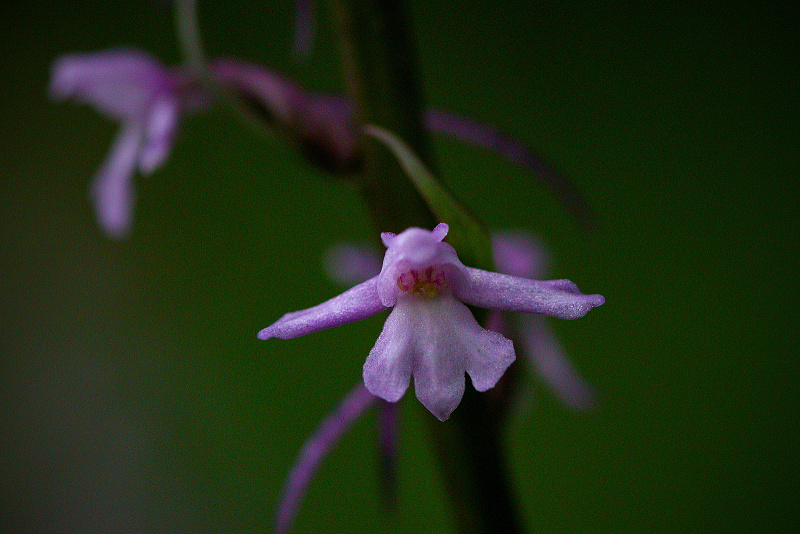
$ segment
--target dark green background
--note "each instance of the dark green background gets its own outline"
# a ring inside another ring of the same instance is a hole
[[[603,403],[592,415],[571,413],[533,379],[508,430],[510,459],[526,522],[539,532],[744,532],[789,530],[797,504],[797,309],[798,19],[772,5],[734,9],[730,3],[670,6],[446,1],[413,3],[427,98],[431,104],[471,115],[522,137],[571,175],[598,212],[602,229],[586,239],[556,200],[532,178],[492,155],[444,139],[435,142],[444,181],[493,229],[526,228],[542,235],[555,254],[553,277],[569,277],[588,293],[604,293],[607,303],[577,322],[552,322],[573,360],[601,394]],[[112,242],[97,229],[86,191],[118,128],[87,106],[49,103],[46,94],[50,63],[60,54],[128,45],[148,49],[170,65],[180,61],[170,11],[157,2],[8,3],[2,8],[0,173],[0,408],[0,530],[14,532],[247,532],[268,530],[282,482],[307,434],[360,378],[361,365],[380,328],[382,317],[291,341],[258,342],[254,334],[283,313],[318,303],[341,290],[324,278],[319,257],[330,244],[344,239],[369,240],[378,235],[357,192],[322,175],[277,141],[246,127],[231,113],[220,109],[189,118],[167,165],[146,180],[139,177],[135,229],[128,241]],[[325,462],[300,512],[296,532],[449,532],[453,527],[423,423],[430,416],[410,393],[403,399],[399,515],[391,524],[378,509],[373,414],[360,421]],[[199,2],[208,53],[238,56],[284,72],[312,89],[341,91],[344,87],[327,8],[320,4],[316,47],[305,63],[291,58],[292,4]]]

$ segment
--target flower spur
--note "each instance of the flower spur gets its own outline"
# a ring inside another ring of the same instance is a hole
[[[515,358],[513,343],[501,335],[481,328],[466,305],[496,310],[544,314],[566,319],[580,318],[593,307],[603,304],[604,298],[599,295],[585,295],[569,280],[539,281],[480,270],[463,265],[452,246],[443,241],[449,227],[442,222],[431,231],[412,227],[399,234],[384,233],[380,236],[387,249],[380,274],[315,307],[287,314],[257,334],[260,339],[278,338],[287,339],[361,320],[391,309],[382,331],[364,364],[363,377],[365,385],[372,394],[393,403],[403,396],[413,375],[416,396],[439,420],[446,420],[461,400],[465,386],[464,372],[469,375],[476,390],[485,391],[494,386]]]

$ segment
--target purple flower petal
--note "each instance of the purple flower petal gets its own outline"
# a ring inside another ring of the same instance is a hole
[[[389,402],[396,402],[403,396],[408,387],[412,371],[414,345],[415,325],[412,317],[402,310],[393,309],[387,318],[381,333],[367,358],[363,367],[363,379],[368,390],[373,394]]]
[[[84,54],[72,54],[59,57],[53,64],[49,91],[52,98],[58,99],[75,98],[91,104],[110,117],[121,120],[141,120],[149,107],[152,99],[155,94],[170,87],[171,83],[166,70],[155,58],[141,51],[123,49]]]
[[[529,361],[537,373],[551,388],[563,403],[575,409],[584,410],[592,409],[596,402],[596,396],[590,385],[584,381],[573,367],[545,319],[541,317],[520,314],[514,316],[517,323],[517,337],[520,343],[519,350]],[[504,273],[529,278],[540,278],[545,274],[548,256],[545,246],[527,232],[517,231],[496,233],[492,237],[492,244],[495,260],[498,270]],[[494,324],[491,328],[496,331],[505,332],[504,313],[493,311],[490,317]]]
[[[180,105],[177,98],[170,94],[165,94],[156,98],[152,105],[148,115],[139,157],[139,169],[145,175],[149,174],[162,165],[172,148],[180,117]]]
[[[493,255],[497,271],[506,274],[519,277],[537,279],[543,279],[549,264],[549,257],[543,244],[527,232],[519,231],[506,231],[492,234],[491,238]]]
[[[400,292],[397,285],[398,276],[406,269],[422,269],[432,265],[446,267],[451,277],[462,280],[461,270],[463,266],[458,257],[456,252],[450,244],[442,242],[449,229],[447,224],[441,223],[431,231],[420,228],[412,227],[397,235],[387,232],[381,234],[381,238],[387,249],[385,254],[381,272],[378,277],[378,293],[383,304],[388,307],[394,305]],[[452,284],[457,280],[451,280]]]
[[[398,301],[385,323],[383,330],[364,365],[364,380],[367,387],[373,394],[391,402],[399,400],[405,392],[413,373],[416,397],[439,419],[446,420],[461,400],[464,389],[464,372],[468,372],[477,391],[484,391],[494,386],[506,369],[515,359],[512,341],[480,327],[467,307],[448,295],[437,299],[407,298]]]
[[[563,402],[574,409],[585,410],[591,409],[596,403],[596,395],[591,386],[582,379],[567,357],[554,334],[543,318],[534,316],[519,315],[518,332],[522,347],[522,351],[529,359],[536,369],[538,373],[548,384]]]
[[[208,104],[209,99],[187,75],[164,67],[155,58],[141,51],[123,49],[86,54],[73,54],[60,57],[54,62],[49,90],[51,97],[58,99],[74,98],[91,104],[104,114],[121,121],[122,128],[109,155],[97,173],[91,189],[98,219],[106,232],[113,237],[124,237],[130,230],[134,200],[133,173],[137,165],[147,175],[162,165],[171,150],[176,135],[181,114]]]
[[[382,257],[373,246],[350,243],[340,243],[329,248],[325,255],[324,262],[325,271],[332,280],[344,286],[351,286],[362,282],[379,274],[382,262]]]
[[[333,412],[323,420],[301,450],[287,478],[278,506],[275,533],[285,533],[290,530],[309,485],[321,463],[346,432],[376,400],[360,383],[359,385],[349,392]]]
[[[288,339],[368,318],[387,309],[381,303],[377,293],[377,277],[374,277],[317,306],[303,310],[286,314],[270,326],[258,332],[258,338],[264,340],[274,337]]]
[[[538,281],[469,268],[462,264],[452,246],[443,241],[449,228],[443,222],[432,231],[412,227],[399,234],[385,233],[380,236],[387,248],[380,274],[318,306],[285,315],[275,323],[258,334],[261,339],[273,337],[290,338],[366,318],[386,309],[392,308],[381,333],[363,366],[364,384],[371,393],[389,402],[396,402],[404,395],[413,375],[417,397],[440,420],[446,420],[460,401],[465,387],[465,373],[469,374],[476,390],[484,391],[494,386],[515,358],[513,343],[498,333],[481,328],[464,303],[495,310],[531,312],[566,318],[580,318],[592,307],[601,305],[605,300],[599,295],[583,295],[570,280]]]
[[[117,137],[106,159],[98,170],[93,181],[90,192],[94,203],[99,224],[109,236],[116,238],[125,237],[129,232],[131,227],[133,207],[135,202],[135,192],[132,182],[132,178],[141,141],[141,128],[137,125],[124,126]]]
[[[600,295],[584,295],[573,282],[566,280],[539,281],[465,267],[467,283],[454,287],[455,295],[465,303],[484,308],[508,311],[534,313],[554,316],[565,319],[574,319],[582,317],[593,307],[602,305],[605,299]]]

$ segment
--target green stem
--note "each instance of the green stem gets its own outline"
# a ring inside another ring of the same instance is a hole
[[[435,445],[453,510],[456,527],[460,534],[515,534],[523,532],[512,484],[509,476],[504,452],[505,440],[503,430],[508,404],[507,391],[514,379],[512,366],[497,386],[488,392],[479,393],[468,383],[462,400],[447,422],[442,423],[426,412],[428,427]]]
[[[178,0],[175,5],[176,23],[180,45],[187,65],[194,75],[201,79],[207,77],[207,64],[203,50],[200,34],[195,0]]]
[[[350,91],[356,104],[357,119],[363,124],[374,124],[392,132],[405,141],[427,165],[429,169],[435,169],[425,131],[422,124],[423,102],[421,86],[417,77],[416,51],[408,28],[404,23],[408,17],[401,1],[383,0],[331,0]],[[410,226],[433,227],[437,222],[401,168],[394,155],[376,139],[362,139],[365,155],[365,169],[362,184],[376,223],[382,231],[399,232]]]
[[[175,5],[175,15],[177,35],[186,67],[197,82],[219,102],[227,105],[237,112],[244,121],[255,129],[260,131],[264,129],[271,131],[279,129],[281,125],[277,125],[265,120],[262,115],[257,114],[254,110],[239,99],[227,88],[215,80],[209,69],[209,63],[204,51],[197,12],[196,0],[176,0]]]
[[[355,100],[359,123],[376,125],[391,132],[404,141],[432,173],[437,171],[422,122],[423,97],[407,9],[401,0],[331,0],[350,91]],[[469,384],[462,402],[448,421],[442,423],[430,416],[430,430],[452,506],[456,525],[460,533],[519,533],[522,529],[506,465],[502,424],[508,405],[507,388],[500,384],[489,392],[477,394]],[[365,194],[380,230],[401,231],[410,226],[432,228],[437,222],[391,152],[375,139],[364,139],[365,169],[362,181]],[[508,377],[501,382],[507,385],[514,381]]]

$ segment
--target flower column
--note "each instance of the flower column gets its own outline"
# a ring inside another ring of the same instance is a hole
[[[356,103],[358,120],[361,124],[375,124],[393,132],[407,143],[432,171],[435,167],[422,123],[423,97],[418,73],[416,52],[408,23],[407,7],[399,0],[332,0],[332,5],[350,91]],[[429,417],[430,427],[451,501],[453,514],[459,532],[513,533],[522,531],[506,470],[501,432],[499,422],[506,405],[477,396],[472,388],[468,388],[463,403],[446,424]],[[430,228],[437,222],[390,152],[372,138],[365,141],[365,168],[362,185],[378,229],[399,232],[410,226]]]

